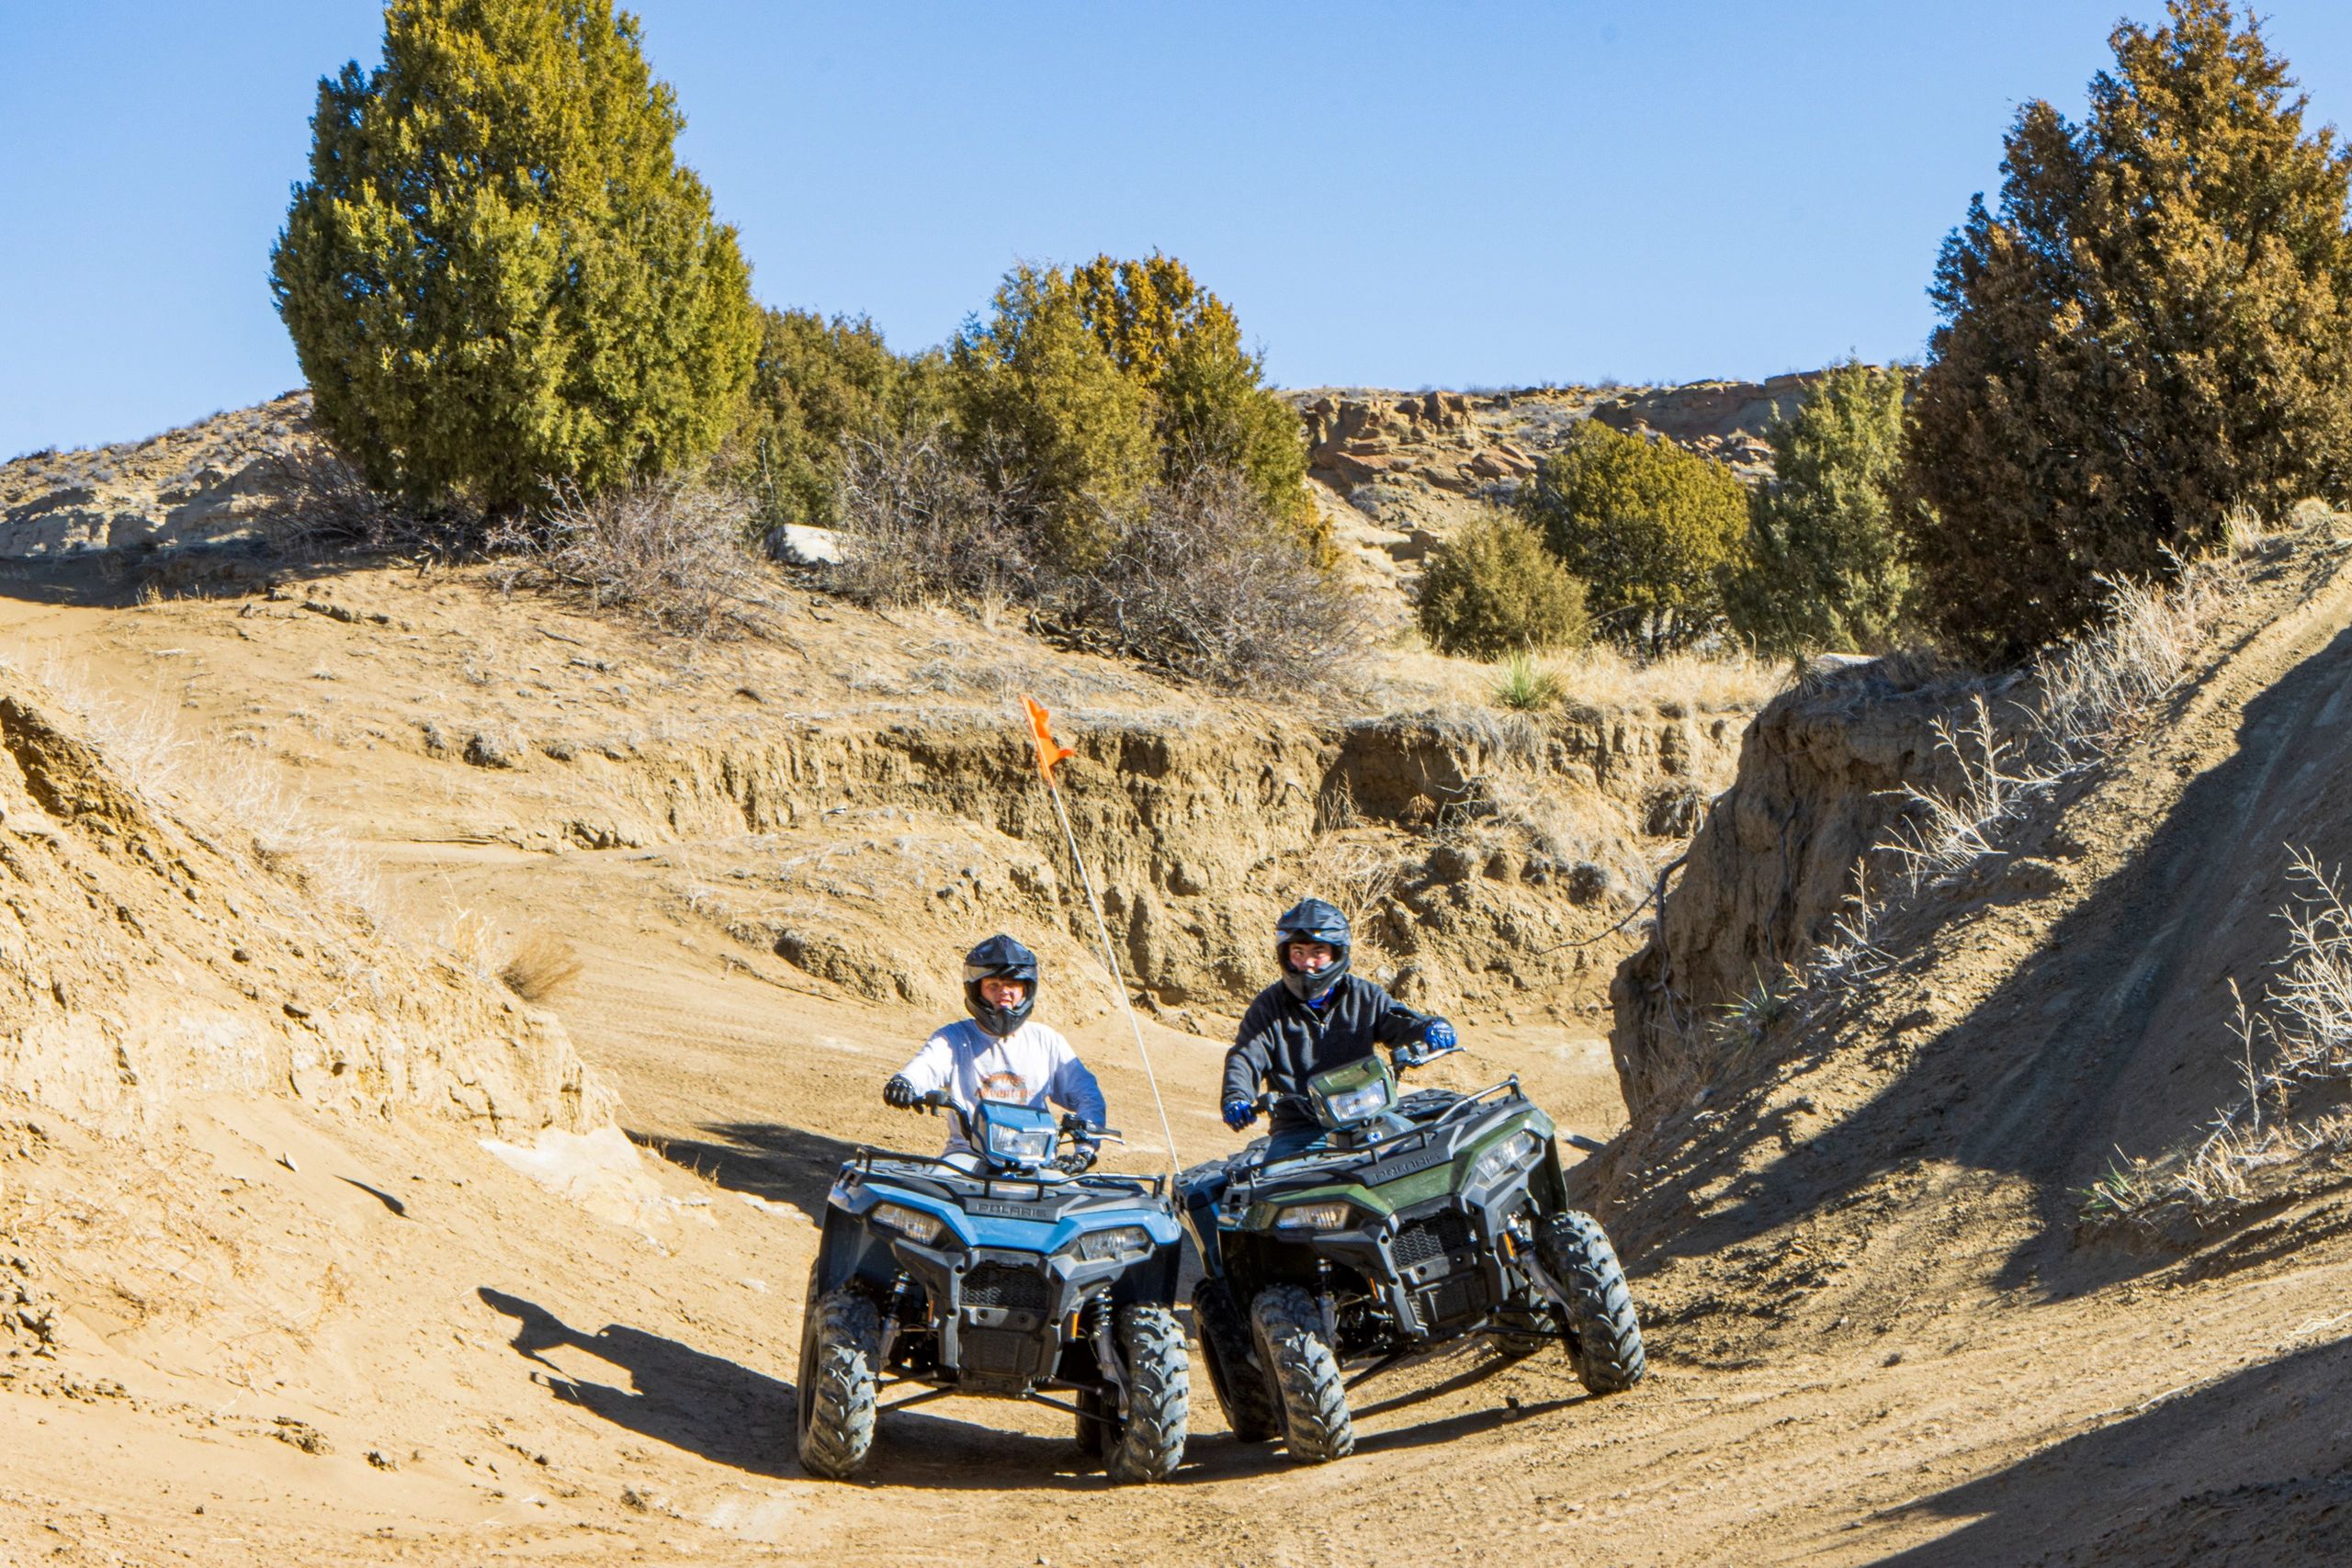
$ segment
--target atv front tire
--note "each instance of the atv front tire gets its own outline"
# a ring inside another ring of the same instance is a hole
[[[1189,1409],[1189,1358],[1181,1325],[1170,1309],[1155,1305],[1127,1305],[1118,1309],[1116,1331],[1128,1381],[1128,1410],[1125,1420],[1102,1428],[1105,1469],[1111,1480],[1121,1483],[1157,1483],[1171,1478],[1182,1461],[1187,1435]]]
[[[1227,1286],[1220,1280],[1202,1280],[1193,1295],[1193,1317],[1214,1393],[1234,1436],[1241,1441],[1262,1442],[1279,1436],[1281,1427],[1276,1395],[1259,1359],[1249,1322],[1238,1307]]]
[[[1600,1224],[1589,1214],[1568,1210],[1545,1221],[1537,1235],[1538,1258],[1565,1294],[1571,1352],[1579,1379],[1589,1393],[1598,1395],[1628,1390],[1646,1373],[1645,1355],[1634,1307],[1620,1262]]]
[[[849,1480],[865,1461],[874,1438],[877,1396],[876,1369],[880,1345],[879,1314],[873,1302],[845,1287],[827,1292],[816,1301],[804,1325],[797,1393],[797,1448],[801,1465],[813,1475],[833,1480]]]
[[[1326,1337],[1323,1314],[1313,1295],[1297,1286],[1272,1286],[1259,1293],[1252,1304],[1251,1320],[1263,1362],[1272,1373],[1278,1392],[1283,1432],[1292,1458],[1307,1462],[1328,1462],[1349,1455],[1354,1447],[1352,1425],[1337,1359]]]

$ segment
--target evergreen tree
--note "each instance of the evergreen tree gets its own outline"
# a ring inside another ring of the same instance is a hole
[[[1625,434],[1589,420],[1539,466],[1535,479],[1520,491],[1520,508],[1574,575],[1588,585],[1588,603],[1596,619],[1612,622],[1621,635],[1636,637],[1657,651],[1696,635],[1720,611],[1720,576],[1733,565],[1743,545],[1748,514],[1746,490],[1727,468],[1668,442]]]
[[[1154,395],[1144,378],[1128,372],[1088,321],[1065,273],[1022,265],[1007,275],[995,294],[989,321],[968,320],[950,348],[956,423],[971,456],[1008,489],[1044,544],[1068,570],[1087,570],[1106,560],[1123,520],[1140,501],[1158,467]]]
[[[299,186],[272,256],[272,289],[314,393],[319,422],[377,486],[428,501],[458,492],[496,510],[530,503],[558,476],[589,489],[678,466],[714,448],[735,419],[761,333],[734,231],[714,222],[706,187],[673,156],[682,120],[669,86],[651,79],[636,21],[604,0],[396,0],[386,8],[383,63],[367,73],[355,62],[320,86],[310,179]]]
[[[1891,645],[1905,610],[1908,583],[1890,495],[1902,478],[1905,373],[1854,363],[1831,367],[1795,411],[1770,425],[1765,436],[1774,454],[1774,478],[1750,493],[1747,548],[1725,581],[1725,610],[1736,633],[1761,651],[1783,655],[1815,649],[1880,650]]]
[[[1583,642],[1589,634],[1584,586],[1546,549],[1536,529],[1513,513],[1497,511],[1473,520],[1434,551],[1422,578],[1418,606],[1419,623],[1432,644],[1443,651],[1487,659],[1512,652],[1532,652]]]
[[[1157,432],[1165,479],[1181,483],[1183,470],[1204,464],[1236,469],[1247,478],[1266,509],[1306,534],[1315,528],[1315,513],[1305,488],[1306,459],[1303,426],[1295,411],[1264,386],[1262,358],[1244,350],[1238,321],[1224,301],[1197,282],[1180,260],[1158,253],[1139,262],[1100,255],[1070,275],[1083,317],[1125,370],[1142,378],[1158,400]]]
[[[835,522],[835,486],[841,471],[843,440],[938,423],[945,415],[944,361],[936,351],[903,357],[889,349],[878,329],[866,317],[825,319],[809,311],[765,310],[744,420],[729,442],[727,466],[759,501],[762,524],[803,523],[829,525]]]
[[[2009,134],[1997,215],[1979,197],[1943,248],[1931,294],[1941,316],[1915,402],[1902,521],[1926,617],[1952,642],[1984,656],[2012,657],[2089,622],[2100,610],[2100,575],[2146,575],[2216,536],[2232,503],[2276,513],[2304,494],[2343,495],[2352,457],[2352,254],[2346,233],[2347,156],[2326,130],[2307,133],[2287,65],[2224,0],[2172,0],[2164,28],[2120,25],[2110,37],[2117,67],[2093,80],[2087,121],[2075,128],[2044,101],[2026,106]]]
[[[1305,489],[1305,433],[1295,412],[1263,385],[1261,360],[1244,350],[1234,313],[1174,258],[1156,254],[1141,262],[1101,256],[1076,269],[1018,267],[1000,286],[988,321],[968,321],[951,350],[960,427],[969,448],[1012,478],[1050,540],[1081,567],[1097,558],[1114,532],[1103,520],[1133,505],[1151,480],[1182,488],[1201,468],[1232,469],[1246,478],[1261,508],[1321,552],[1329,544]]]

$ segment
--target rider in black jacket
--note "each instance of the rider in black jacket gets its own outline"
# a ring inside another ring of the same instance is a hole
[[[1310,1077],[1370,1056],[1376,1045],[1449,1049],[1456,1041],[1447,1021],[1414,1011],[1393,999],[1377,984],[1348,974],[1351,935],[1344,915],[1329,903],[1309,897],[1284,913],[1275,927],[1275,955],[1283,976],[1252,1001],[1227,1056],[1222,1096],[1224,1120],[1238,1131],[1255,1120],[1260,1084],[1280,1095],[1302,1096]],[[1310,1114],[1293,1102],[1275,1100],[1270,1125],[1278,1147],[1310,1143],[1318,1131]]]

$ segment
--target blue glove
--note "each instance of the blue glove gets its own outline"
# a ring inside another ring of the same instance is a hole
[[[1243,1130],[1255,1121],[1259,1111],[1253,1101],[1236,1098],[1226,1102],[1223,1108],[1223,1119],[1228,1127],[1236,1131]]]
[[[1457,1049],[1458,1038],[1453,1026],[1442,1017],[1431,1020],[1424,1029],[1423,1042],[1433,1053]]]

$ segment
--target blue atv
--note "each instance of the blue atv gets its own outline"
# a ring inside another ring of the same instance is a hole
[[[1185,1337],[1174,1312],[1181,1235],[1166,1178],[1066,1173],[1057,1166],[1060,1133],[1091,1142],[1117,1135],[1030,1106],[985,1101],[969,1116],[936,1090],[919,1103],[956,1115],[972,1153],[947,1158],[860,1149],[832,1187],[808,1290],[797,1389],[797,1450],[803,1467],[822,1478],[849,1479],[865,1462],[878,1414],[958,1393],[1026,1399],[1070,1411],[1081,1451],[1100,1459],[1116,1482],[1163,1482],[1178,1468],[1187,1438],[1189,1372]],[[920,1391],[883,1405],[883,1393],[909,1386]]]

